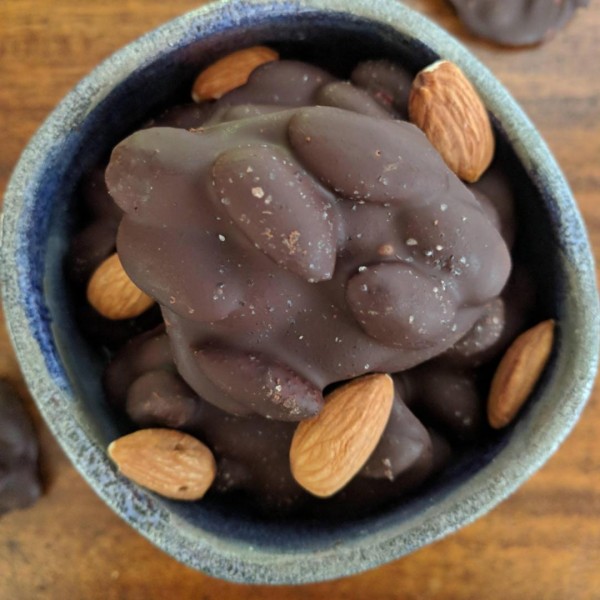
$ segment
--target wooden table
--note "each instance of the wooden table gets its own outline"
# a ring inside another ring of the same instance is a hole
[[[293,598],[462,599],[542,599],[571,600],[600,598],[600,391],[597,387],[579,424],[560,450],[538,474],[493,512],[456,534],[380,569],[338,581],[299,587],[276,588],[239,586],[217,581],[178,564],[128,527],[100,501],[73,468],[38,418],[47,491],[35,507],[0,517],[0,598],[8,600],[50,599],[95,600],[185,598],[220,599]],[[0,0],[0,192],[4,187],[24,145],[55,104],[94,65],[127,42],[159,24],[200,4],[185,0]],[[600,252],[600,65],[597,57],[600,34],[600,2],[595,2],[546,46],[518,51],[502,50],[473,38],[464,30],[443,0],[412,0],[406,3],[424,12],[458,36],[489,66],[520,102],[545,137],[571,183],[589,228],[596,255]],[[21,381],[3,330],[0,334],[0,375]]]

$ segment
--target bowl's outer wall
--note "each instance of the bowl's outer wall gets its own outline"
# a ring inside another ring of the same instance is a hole
[[[575,424],[593,384],[598,351],[598,303],[594,267],[585,230],[565,180],[538,133],[504,89],[462,46],[422,17],[396,2],[345,0],[289,2],[235,0],[210,5],[176,19],[118,52],[79,84],[55,110],[26,148],[6,192],[2,228],[2,285],[8,324],[24,374],[39,407],[69,457],[99,495],[132,526],[180,561],[223,579],[260,583],[298,583],[339,577],[390,561],[448,533],[480,516],[509,494],[546,461]],[[362,56],[390,55],[418,70],[439,55],[457,62],[474,82],[523,166],[523,184],[529,191],[520,215],[526,219],[524,237],[537,239],[528,250],[548,279],[546,313],[558,317],[559,333],[551,368],[539,387],[537,397],[513,429],[495,437],[481,453],[467,458],[415,499],[368,518],[330,523],[300,521],[270,522],[212,499],[200,505],[171,503],[141,489],[118,476],[104,449],[120,433],[117,422],[105,407],[100,384],[101,360],[80,336],[73,322],[61,265],[72,224],[69,210],[80,174],[103,158],[115,143],[189,84],[197,68],[230,49],[259,42],[285,42],[320,41],[336,60],[352,62]],[[357,44],[337,44],[341,31]]]

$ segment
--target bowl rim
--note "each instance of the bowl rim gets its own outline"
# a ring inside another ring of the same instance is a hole
[[[598,300],[593,257],[582,220],[570,190],[552,154],[526,115],[495,77],[459,42],[425,17],[395,0],[366,1],[358,0],[220,0],[184,14],[151,31],[116,52],[83,78],[50,114],[24,150],[7,187],[0,222],[0,273],[7,326],[29,388],[46,422],[72,462],[96,493],[118,514],[145,537],[185,564],[225,580],[249,583],[303,583],[331,579],[363,571],[395,559],[436,540],[477,519],[513,492],[552,455],[576,423],[592,388],[597,365],[600,334]],[[241,26],[249,14],[272,15],[276,10],[278,17],[317,11],[331,15],[340,13],[385,24],[407,38],[417,39],[442,57],[454,61],[464,70],[508,135],[512,148],[539,188],[543,188],[555,203],[562,235],[573,240],[562,253],[574,297],[566,300],[568,308],[564,342],[576,346],[560,359],[551,383],[567,376],[568,383],[559,389],[564,401],[551,425],[519,436],[526,424],[519,422],[512,440],[494,461],[469,479],[469,486],[459,486],[440,502],[420,513],[411,527],[396,524],[318,552],[276,554],[207,535],[201,541],[176,527],[169,527],[172,515],[147,492],[119,478],[105,451],[88,437],[72,411],[73,393],[53,343],[50,324],[46,322],[43,330],[25,312],[26,295],[36,286],[17,259],[27,243],[20,216],[24,209],[35,204],[34,185],[43,173],[43,159],[58,148],[56,133],[65,130],[66,124],[74,126],[136,68],[140,67],[219,28],[219,21],[228,20],[227,29]],[[131,518],[141,509],[154,511],[150,518]],[[102,476],[90,471],[90,461],[100,466]],[[85,114],[73,109],[82,105],[88,107]]]

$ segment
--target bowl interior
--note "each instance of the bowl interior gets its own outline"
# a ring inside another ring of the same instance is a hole
[[[68,119],[65,110],[54,116],[54,137],[44,150],[43,162],[24,189],[28,199],[19,213],[9,258],[16,266],[16,287],[6,295],[12,305],[19,305],[41,352],[42,365],[20,351],[23,367],[35,391],[37,377],[50,377],[51,385],[37,402],[73,461],[95,489],[122,517],[180,560],[221,577],[249,581],[305,581],[337,576],[389,560],[474,518],[511,491],[546,458],[569,429],[582,406],[591,367],[580,375],[579,385],[569,388],[572,398],[566,424],[553,429],[561,389],[564,393],[574,341],[561,326],[550,370],[517,425],[490,436],[486,443],[463,455],[458,462],[414,496],[362,517],[268,519],[236,499],[207,498],[199,503],[177,503],[159,498],[121,479],[105,455],[106,445],[127,430],[127,425],[115,417],[103,399],[100,381],[106,357],[82,337],[72,317],[72,306],[63,271],[63,259],[76,223],[77,185],[83,173],[106,158],[114,145],[167,105],[188,99],[192,81],[199,69],[227,51],[257,43],[276,46],[283,56],[308,60],[346,77],[357,60],[387,57],[417,71],[438,58],[438,52],[395,27],[354,14],[313,10],[277,12],[263,8],[248,9],[243,23],[222,12],[210,19],[188,19],[144,38],[112,64],[113,82],[101,71],[82,83],[71,96]],[[511,120],[491,106],[500,149],[518,191],[517,216],[520,223],[516,251],[523,262],[532,266],[539,298],[538,319],[551,316],[568,321],[582,306],[583,298],[572,297],[584,270],[590,275],[587,241],[575,208],[566,208],[570,195],[559,201],[545,173],[523,159],[522,138],[516,142]],[[539,452],[529,459],[517,456],[536,440],[545,440],[544,457]],[[300,574],[299,567],[315,552],[312,572]],[[133,72],[117,81],[113,76],[118,63],[126,74],[134,64]],[[452,43],[419,20],[429,35],[441,36],[441,45]],[[335,553],[342,545],[354,553],[351,560]],[[319,565],[318,554],[339,557],[328,564]],[[371,557],[365,553],[365,540],[379,547]],[[565,227],[565,212],[574,211],[572,221]],[[463,498],[467,503],[459,510],[451,511]],[[395,536],[395,547],[383,544]],[[511,474],[508,462],[518,465]],[[573,250],[573,237],[580,245]]]

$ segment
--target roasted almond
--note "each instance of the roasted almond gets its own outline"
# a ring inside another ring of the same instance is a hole
[[[442,60],[434,63],[417,74],[412,86],[409,99],[409,119],[424,132],[431,143],[439,152],[449,167],[462,179],[469,182],[476,182],[492,162],[495,150],[495,142],[489,116],[482,101],[477,92],[458,66],[446,60]]]
[[[115,440],[108,447],[109,456],[116,464],[123,475],[138,484],[165,497],[180,500],[197,500],[202,498],[211,485],[216,475],[216,463],[211,450],[198,440],[190,435],[179,431],[168,429],[143,429]]]
[[[255,46],[234,52],[218,60],[205,69],[197,76],[192,89],[192,97],[195,102],[200,102],[204,100],[217,99],[232,90],[245,84],[253,70],[261,65],[278,59],[279,55],[276,51],[264,46]]]
[[[498,429],[508,425],[515,417],[531,393],[543,371],[552,350],[555,324],[553,319],[542,322],[518,336],[508,349],[499,364],[492,381],[487,405],[488,419],[491,426]]]
[[[114,253],[102,262],[95,271],[90,279],[87,289],[87,298],[90,304],[103,316],[109,319],[116,320],[132,318],[140,315],[153,305],[154,300],[135,285],[124,270],[118,255]]]
[[[344,487],[364,465],[380,440],[389,418],[393,403],[394,387],[391,377],[385,374],[374,374],[357,378],[338,388],[327,396],[325,406],[317,416],[301,422],[294,433],[290,450],[290,463],[293,476],[300,485],[315,496],[329,497]]]

